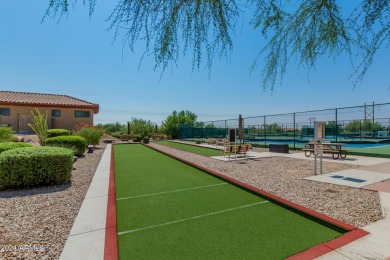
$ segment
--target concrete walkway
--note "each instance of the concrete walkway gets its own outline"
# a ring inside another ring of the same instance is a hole
[[[370,233],[370,234],[359,239],[322,256],[316,259],[321,260],[329,260],[372,259],[390,259],[390,193],[379,192],[381,203],[383,209],[384,219],[371,224],[360,229],[362,229]]]
[[[103,155],[79,212],[61,255],[60,259],[104,259],[104,250],[107,206],[110,166],[112,145],[108,144]],[[351,243],[322,256],[316,259],[326,260],[329,259],[333,260],[354,259],[387,259],[390,255],[390,190],[387,192],[379,192],[382,207],[384,216],[383,220],[371,224],[365,227],[360,228],[370,233],[370,234]],[[354,164],[365,166],[358,169],[390,174],[390,159],[355,156],[349,156],[348,160],[334,160],[330,158],[326,159],[333,162]],[[303,153],[282,154],[265,152],[251,155],[257,158],[276,156],[313,160],[313,157],[309,158],[305,157]],[[375,191],[375,183],[365,187],[373,186]]]
[[[107,145],[101,159],[83,202],[75,221],[62,253],[59,259],[70,260],[78,259],[89,260],[89,259],[94,260],[104,259],[105,232],[106,226],[106,219],[108,196],[109,177],[110,169],[111,151],[112,147],[111,143]]]

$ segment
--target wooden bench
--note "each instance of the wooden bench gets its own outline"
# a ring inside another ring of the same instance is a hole
[[[247,152],[252,149],[252,145],[250,144],[240,144],[239,147],[238,152],[239,154],[243,154],[246,157]]]
[[[227,152],[229,155],[229,161],[230,159],[230,155],[234,154],[236,158],[237,155],[244,155],[245,157],[247,156],[247,152],[252,149],[252,145],[250,144],[232,144],[226,143],[223,148],[222,151],[224,155],[222,156],[225,156]]]
[[[207,143],[207,144],[214,145],[217,143],[217,139],[215,138],[208,138]]]
[[[228,144],[228,140],[224,138],[220,139],[222,140],[217,140],[216,145],[223,146],[226,144]]]

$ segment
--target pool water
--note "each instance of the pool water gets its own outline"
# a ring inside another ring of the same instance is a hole
[[[347,143],[342,147],[349,148],[365,148],[380,147],[389,146],[390,149],[390,144],[388,143],[373,143],[359,144],[355,144]],[[268,140],[265,142],[264,140],[260,142],[253,142],[256,143],[262,144],[266,143],[267,145],[270,144],[289,144],[293,145],[294,143],[294,141],[274,141]],[[299,142],[295,142],[296,145],[302,145],[305,143]],[[343,142],[341,141],[340,141],[341,143]]]

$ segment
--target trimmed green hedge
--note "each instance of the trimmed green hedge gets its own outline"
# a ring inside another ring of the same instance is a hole
[[[71,134],[69,130],[63,129],[50,129],[47,131],[48,137],[48,138],[60,136],[70,136],[70,134]]]
[[[59,136],[57,137],[47,138],[46,141],[46,146],[50,146],[67,148],[72,150],[73,151],[75,155],[79,156],[83,154],[84,154],[85,151],[87,146],[87,142],[86,139],[80,136]]]
[[[8,150],[0,154],[0,189],[13,188],[22,188],[40,185],[59,184],[70,181],[73,162],[73,152],[68,149],[56,147],[27,147]]]
[[[4,152],[5,151],[17,148],[28,147],[32,147],[32,145],[27,143],[21,142],[6,142],[4,143],[0,143],[0,153]]]

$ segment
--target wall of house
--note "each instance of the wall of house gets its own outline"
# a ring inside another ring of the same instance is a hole
[[[60,128],[69,130],[73,130],[76,125],[80,125],[81,123],[85,123],[89,125],[93,125],[93,110],[86,108],[76,108],[54,107],[37,107],[41,113],[46,113],[47,110],[48,118],[48,123],[49,129],[56,128]],[[36,108],[31,106],[22,106],[0,105],[1,108],[10,108],[10,115],[8,116],[0,115],[0,125],[7,125],[11,126],[13,130],[17,133],[25,134],[29,134],[34,133],[30,127],[28,127],[27,123],[32,123],[32,117],[31,112]],[[89,117],[75,117],[75,111],[89,111]],[[52,117],[52,110],[60,110],[60,117]]]

